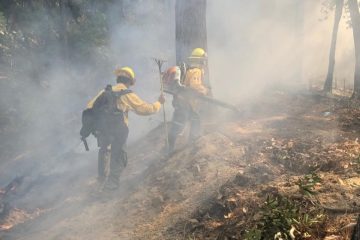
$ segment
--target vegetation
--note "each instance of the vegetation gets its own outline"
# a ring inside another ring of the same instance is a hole
[[[324,221],[325,217],[319,208],[311,206],[309,202],[301,202],[279,195],[269,195],[260,210],[261,217],[257,227],[249,231],[245,235],[245,239],[249,240],[272,239],[305,239],[311,237],[312,232]]]
[[[260,209],[260,219],[257,227],[252,229],[245,234],[245,239],[250,240],[273,239],[306,239],[312,236],[312,233],[318,229],[324,222],[326,218],[320,206],[314,204],[313,202],[306,198],[294,199],[280,195],[271,194],[267,196],[266,200]],[[315,173],[305,175],[297,181],[296,185],[299,187],[299,191],[306,196],[311,196],[315,194],[314,188],[317,183],[321,182],[321,178]]]
[[[98,88],[99,74],[102,78],[110,74],[114,64],[110,64],[114,56],[110,50],[110,37],[114,27],[121,25],[132,24],[132,15],[136,9],[132,8],[143,1],[137,0],[131,2],[107,0],[103,1],[85,0],[31,0],[27,1],[19,0],[10,1],[2,0],[0,4],[0,139],[6,139],[6,143],[0,146],[0,158],[8,159],[24,151],[26,147],[26,134],[39,135],[28,131],[35,130],[34,121],[39,118],[47,118],[50,104],[57,105],[65,104],[70,107],[63,111],[59,111],[62,106],[52,107],[51,112],[54,126],[62,126],[64,119],[71,119],[74,111],[80,111],[75,104],[61,103],[64,94],[69,93],[68,101],[74,101],[96,91],[92,88]],[[53,130],[40,127],[49,132]],[[50,95],[56,89],[58,93]],[[34,138],[32,142],[38,142]],[[39,142],[45,140],[40,138]]]
[[[301,193],[302,193],[308,196],[315,194],[314,189],[314,188],[316,184],[321,182],[321,178],[315,173],[310,173],[312,174],[307,174],[302,178],[300,178],[296,184],[299,188]]]
[[[173,159],[174,165],[167,168],[171,181],[161,175],[154,177],[154,185],[150,184],[148,196],[137,196],[140,202],[135,201],[134,208],[143,211],[132,215],[148,220],[164,210],[174,210],[177,205],[191,203],[186,196],[191,190],[192,185],[199,186],[193,194],[210,189],[206,181],[231,176],[232,171],[221,171],[228,160],[232,168],[239,171],[238,179],[241,184],[234,184],[214,200],[213,214],[203,213],[181,228],[181,234],[186,235],[187,227],[194,236],[188,239],[197,239],[196,234],[207,228],[224,238],[233,234],[249,240],[276,239],[311,239],[323,237],[327,234],[340,234],[339,228],[332,231],[324,227],[328,219],[321,205],[314,201],[317,187],[327,181],[332,184],[323,188],[323,192],[334,190],[334,200],[348,198],[345,193],[354,192],[347,180],[355,181],[356,173],[360,173],[360,159],[357,140],[352,142],[358,132],[359,113],[355,114],[340,112],[346,105],[335,108],[336,102],[313,95],[309,96],[294,95],[290,98],[285,97],[287,93],[277,92],[278,102],[273,100],[271,106],[261,102],[244,108],[255,109],[258,115],[251,113],[251,124],[246,125],[246,114],[222,129],[218,130],[212,126],[207,132],[227,131],[228,126],[232,139],[244,138],[234,143],[226,137],[221,151],[210,152],[221,139],[217,136],[207,141],[206,137],[183,151],[195,156],[187,165],[174,168],[175,164],[185,162]],[[44,143],[47,137],[56,137],[66,131],[68,122],[74,119],[79,122],[81,104],[76,105],[74,99],[81,98],[82,102],[90,94],[89,87],[96,79],[95,72],[111,72],[110,62],[114,57],[110,47],[114,24],[127,28],[139,26],[147,20],[134,17],[137,10],[142,9],[147,0],[26,0],[0,0],[0,141],[0,161],[25,156],[34,149],[43,149],[43,144],[29,145],[28,141]],[[284,54],[281,50],[271,48],[283,35],[279,34],[282,30],[260,18],[259,22],[270,28],[275,37],[263,40],[265,49],[256,67],[247,64],[255,57],[251,51],[258,51],[257,46],[240,56],[236,52],[224,51],[228,38],[227,33],[220,28],[230,28],[235,32],[239,30],[222,23],[216,26],[222,39],[213,44],[219,47],[218,56],[225,56],[226,61],[221,62],[217,59],[212,63],[231,66],[231,73],[223,73],[223,79],[215,79],[215,86],[226,85],[222,82],[234,73],[234,83],[241,78],[236,74],[248,68],[263,73],[263,77],[272,84],[272,76],[267,76],[267,68],[276,67],[276,71],[285,73],[287,69],[280,69],[276,56]],[[205,0],[178,0],[174,2],[175,25],[174,30],[176,61],[183,62],[192,48],[199,47],[207,48],[206,8],[210,4]],[[353,32],[355,60],[353,99],[360,97],[360,16],[358,0],[325,0],[324,6],[325,11],[335,11],[327,72],[324,87],[325,92],[332,93],[339,25],[344,13]],[[296,16],[288,26],[298,48],[294,50],[284,44],[287,60],[297,54],[296,67],[301,75],[304,45],[304,1],[296,0],[288,18]],[[254,34],[250,37],[240,32],[236,42],[240,44],[253,41],[257,37],[262,38],[260,31],[251,25],[251,20],[240,24],[249,25]],[[256,4],[264,4],[264,14],[271,15],[269,8],[284,13],[274,1],[265,0]],[[179,180],[174,172],[181,169],[181,177],[187,176],[189,166],[195,166],[196,174],[190,174],[193,178]],[[252,156],[240,156],[238,146],[253,150]],[[36,159],[40,162],[55,152],[43,150]],[[274,57],[274,65],[266,66],[262,61],[268,54]],[[143,212],[155,206],[160,208],[147,216],[142,216]],[[239,85],[225,86],[229,89],[252,83],[250,78]],[[345,121],[353,123],[347,130],[349,135],[343,136],[340,132],[347,128]],[[61,151],[66,147],[54,139],[53,145]],[[274,135],[273,128],[285,135],[278,140]],[[146,152],[144,147],[137,158],[145,161]],[[170,1],[152,0],[165,8]],[[349,197],[346,207],[358,204]],[[156,17],[160,8],[147,10]],[[259,145],[270,143],[262,153]],[[151,145],[151,152],[157,154],[160,150]],[[329,141],[334,145],[330,149],[323,148]],[[212,160],[220,160],[214,167],[210,165]],[[322,179],[324,174],[333,174],[334,178],[328,175],[326,181]],[[287,194],[283,189],[295,190],[293,194]],[[293,180],[282,184],[286,176]],[[341,221],[341,227],[352,220]],[[142,168],[151,164],[133,165]],[[77,199],[70,193],[67,199]],[[138,206],[150,202],[153,206]],[[146,173],[152,177],[151,167]],[[208,173],[216,169],[216,176]],[[238,95],[245,94],[239,87]],[[233,65],[235,61],[240,61],[239,66]],[[145,144],[158,142],[152,139]],[[70,89],[72,94],[63,96]],[[152,194],[157,194],[156,198],[151,199]],[[210,74],[206,68],[206,78]],[[294,109],[298,104],[302,109]],[[112,223],[104,226],[117,226]],[[169,163],[164,161],[162,167]],[[248,170],[247,175],[241,173]],[[311,124],[312,128],[305,131]],[[205,149],[208,144],[210,151]],[[294,121],[302,122],[296,125]],[[76,123],[70,126],[76,128]],[[163,180],[163,186],[158,183]]]

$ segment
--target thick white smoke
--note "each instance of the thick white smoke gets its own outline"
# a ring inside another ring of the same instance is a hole
[[[294,2],[285,0],[269,1],[220,1],[210,0],[208,11],[208,32],[211,79],[215,93],[218,97],[232,101],[241,101],[258,97],[266,87],[278,84],[291,84],[298,83],[304,87],[308,85],[309,81],[324,81],[327,71],[328,59],[333,23],[333,13],[330,12],[328,18],[324,21],[324,15],[321,11],[321,1],[303,1],[303,10]],[[347,79],[351,83],[354,64],[352,34],[346,23],[346,19],[342,19],[338,37],[338,45],[337,49],[335,79]],[[299,67],[302,71],[299,79]]]

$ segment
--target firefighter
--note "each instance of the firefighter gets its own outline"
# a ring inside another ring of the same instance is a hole
[[[117,84],[112,87],[112,91],[118,94],[116,98],[116,106],[118,110],[122,112],[124,125],[120,123],[116,126],[112,126],[110,130],[108,126],[104,126],[108,129],[101,130],[94,135],[97,137],[99,147],[98,160],[98,180],[101,185],[103,185],[105,190],[116,190],[119,186],[119,178],[121,173],[127,165],[127,154],[125,150],[125,147],[128,135],[128,112],[132,111],[139,115],[150,115],[158,112],[165,101],[164,96],[160,95],[157,102],[152,103],[148,103],[144,101],[129,89],[129,87],[134,85],[136,81],[134,72],[129,66],[115,69],[116,80]],[[101,96],[104,90],[88,103],[87,107],[92,108],[96,104],[96,100]],[[110,156],[110,164],[108,178],[106,172],[106,159],[109,154]]]
[[[190,122],[190,131],[189,142],[192,142],[200,136],[201,128],[200,114],[199,113],[200,107],[199,102],[196,98],[191,96],[191,92],[195,90],[198,94],[207,95],[209,90],[204,84],[204,70],[207,59],[207,55],[203,48],[195,48],[188,59],[188,67],[185,71],[183,81],[181,81],[180,72],[178,67],[173,67],[168,70],[167,76],[173,76],[175,81],[173,81],[172,88],[176,87],[180,91],[175,91],[173,102],[174,112],[168,138],[169,140],[169,154],[174,152],[177,136],[184,130],[186,123]]]

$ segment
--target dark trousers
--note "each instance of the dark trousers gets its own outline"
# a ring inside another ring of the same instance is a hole
[[[189,122],[190,124],[190,132],[189,141],[192,141],[199,137],[201,133],[201,123],[199,114],[194,111],[193,111],[191,107],[175,107],[174,111],[171,125],[168,138],[169,138],[169,152],[174,152],[177,137],[184,129],[187,123]]]
[[[128,129],[124,130],[123,128],[121,131],[114,129],[113,133],[107,135],[103,134],[103,135],[99,134],[98,139],[98,144],[100,148],[98,156],[98,175],[99,181],[106,181],[105,186],[109,188],[117,188],[119,184],[119,179],[122,172],[127,164],[127,154],[125,150],[126,143],[128,135]],[[110,164],[109,162],[110,157]]]

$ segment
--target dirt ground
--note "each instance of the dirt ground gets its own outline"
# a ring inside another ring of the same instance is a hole
[[[307,212],[321,211],[321,220],[311,228],[307,239],[349,239],[350,229],[347,225],[353,223],[360,209],[360,145],[358,141],[360,126],[360,110],[341,98],[330,98],[308,92],[288,94],[277,90],[248,107],[238,106],[245,110],[242,115],[234,115],[224,111],[219,118],[206,121],[204,135],[191,145],[180,147],[176,153],[169,158],[164,157],[162,153],[161,127],[152,131],[144,138],[129,148],[129,163],[121,178],[121,189],[117,192],[103,196],[96,194],[96,152],[86,153],[71,151],[60,159],[53,160],[45,167],[39,162],[23,164],[42,170],[35,175],[25,176],[23,185],[11,199],[12,209],[1,224],[0,239],[67,239],[71,240],[86,239],[243,239],[248,230],[258,227],[262,207],[270,195],[300,202]],[[308,173],[321,179],[312,186],[311,193],[306,195],[301,182]],[[298,240],[306,237],[295,233]],[[6,166],[9,170],[16,164]]]

